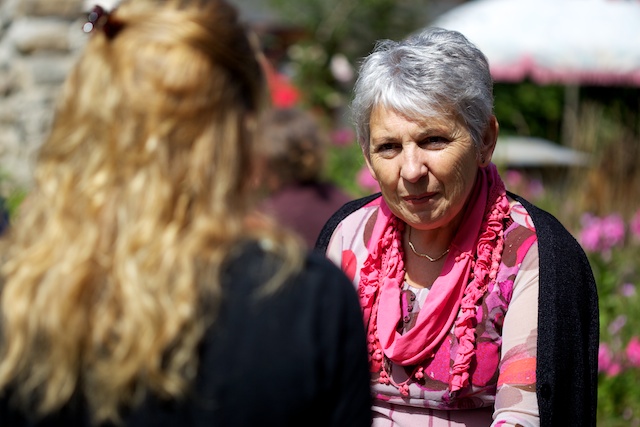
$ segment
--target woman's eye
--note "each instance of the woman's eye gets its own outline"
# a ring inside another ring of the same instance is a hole
[[[397,148],[397,144],[393,143],[382,143],[384,144],[377,145],[375,149],[376,152],[381,153],[389,152],[393,151]]]
[[[421,145],[432,146],[438,146],[443,145],[448,143],[449,141],[448,139],[442,136],[432,136],[424,138],[421,142]]]

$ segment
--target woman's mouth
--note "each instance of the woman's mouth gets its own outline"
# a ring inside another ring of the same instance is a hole
[[[433,199],[437,193],[433,192],[429,192],[427,193],[420,193],[422,194],[404,196],[403,199],[406,202],[410,204],[420,204],[427,203]]]

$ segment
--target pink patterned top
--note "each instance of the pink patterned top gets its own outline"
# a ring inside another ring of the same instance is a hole
[[[484,296],[477,312],[475,359],[469,372],[469,384],[453,396],[449,392],[451,367],[455,358],[458,342],[452,329],[437,349],[434,357],[412,366],[397,365],[385,357],[383,362],[392,381],[380,381],[379,372],[372,373],[373,408],[374,426],[516,426],[538,426],[539,422],[535,385],[538,296],[538,256],[536,235],[531,219],[525,209],[517,202],[510,200],[511,207],[509,224],[504,233],[505,246],[495,282]],[[382,199],[378,198],[345,218],[335,229],[327,250],[327,256],[340,266],[357,287],[360,282],[360,271],[369,254],[367,247]],[[413,288],[405,283],[400,294],[400,304],[403,318],[398,328],[399,333],[410,331],[428,296],[430,290]],[[408,384],[408,390],[401,390],[397,384]]]

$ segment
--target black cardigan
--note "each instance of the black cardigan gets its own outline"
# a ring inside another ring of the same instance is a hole
[[[597,401],[597,359],[599,340],[599,312],[596,285],[589,262],[583,250],[576,240],[555,217],[516,195],[509,193],[511,197],[520,202],[531,216],[536,229],[540,264],[539,281],[537,360],[536,374],[537,380],[536,387],[541,426],[595,426]],[[325,253],[334,230],[345,217],[381,195],[377,193],[373,195],[347,203],[330,218],[318,237],[315,250]]]

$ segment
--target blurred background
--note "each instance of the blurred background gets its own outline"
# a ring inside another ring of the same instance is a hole
[[[640,1],[634,0],[231,0],[259,39],[268,60],[268,74],[274,105],[283,108],[296,107],[312,114],[329,137],[322,176],[354,199],[378,190],[366,169],[351,125],[348,106],[359,63],[379,39],[400,39],[429,25],[459,30],[487,54],[495,82],[495,111],[502,130],[494,160],[502,172],[508,188],[556,215],[582,244],[592,263],[600,295],[601,329],[598,426],[640,426],[640,210]],[[86,36],[80,30],[93,0],[0,0],[0,191],[11,214],[29,190],[32,158],[47,132],[56,95]],[[97,3],[109,8],[117,2],[104,0]]]

